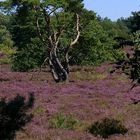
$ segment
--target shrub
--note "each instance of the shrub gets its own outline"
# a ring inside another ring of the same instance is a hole
[[[45,49],[42,45],[37,38],[33,39],[32,39],[30,44],[25,45],[24,48],[22,45],[21,48],[17,48],[17,50],[15,54],[13,55],[12,60],[12,68],[14,71],[18,71],[25,72],[37,67],[41,67],[40,66],[43,62],[46,57],[46,53],[45,55],[46,50]]]
[[[135,45],[134,52],[134,57],[131,61],[132,65],[131,68],[132,66],[131,71],[131,79],[136,80],[139,84],[140,82],[140,30],[138,30],[134,35],[134,41]]]
[[[62,129],[73,130],[77,128],[81,125],[81,123],[71,115],[66,115],[62,113],[60,113],[56,114],[51,120],[50,118],[50,127],[53,128],[61,128]]]
[[[34,103],[34,95],[32,94],[30,94],[28,99],[26,103],[25,98],[19,95],[18,95],[13,99],[6,101],[6,99],[4,98],[0,99],[0,140],[14,140],[16,135],[16,132],[23,129],[27,123],[31,122],[33,115],[28,112],[29,109],[33,107]]]
[[[126,127],[125,129],[125,126],[121,124],[122,123],[118,120],[106,118],[104,118],[104,119],[99,122],[100,121],[95,122],[88,130],[88,131],[96,136],[99,135],[104,138],[108,138],[110,135],[117,134],[124,134],[128,131]]]

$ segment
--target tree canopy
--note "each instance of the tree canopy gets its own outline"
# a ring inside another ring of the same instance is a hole
[[[55,81],[64,81],[68,78],[69,68],[69,64],[74,65],[97,65],[105,61],[114,61],[119,60],[124,58],[125,56],[118,48],[113,46],[118,45],[114,37],[122,37],[128,40],[129,36],[128,33],[129,31],[126,25],[122,20],[118,20],[117,22],[113,22],[107,18],[103,19],[98,17],[95,12],[85,9],[83,4],[83,0],[7,0],[0,3],[1,10],[11,17],[10,26],[9,30],[13,41],[16,48],[16,52],[12,58],[12,66],[13,70],[18,71],[27,71],[34,68],[39,67],[44,63],[48,62]]]
[[[0,63],[7,63],[11,60],[9,59],[10,55],[14,53],[13,46],[12,36],[11,35],[9,31],[9,26],[10,26],[9,24],[10,20],[9,16],[3,15],[5,14],[0,13],[0,55],[3,56],[7,56],[6,59],[3,59],[3,57],[0,58]]]

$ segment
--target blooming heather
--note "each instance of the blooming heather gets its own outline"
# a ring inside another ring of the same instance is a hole
[[[140,136],[140,124],[139,126],[140,111],[139,113],[140,108],[139,103],[134,105],[132,100],[140,100],[140,87],[136,87],[130,90],[131,86],[131,82],[126,76],[122,74],[118,74],[110,75],[107,68],[103,64],[103,66],[95,68],[90,70],[92,75],[91,79],[87,80],[82,79],[82,80],[77,79],[76,72],[72,72],[70,76],[70,82],[57,84],[53,82],[53,79],[51,79],[50,73],[46,72],[47,73],[41,72],[38,76],[38,72],[31,73],[27,73],[13,72],[9,71],[3,67],[3,69],[0,73],[0,99],[4,97],[7,101],[12,99],[18,94],[25,98],[25,100],[28,100],[28,95],[32,93],[35,97],[35,100],[33,108],[30,111],[34,116],[31,122],[25,126],[25,130],[32,139],[36,138],[39,140],[44,139],[42,140],[54,138],[55,139],[59,137],[60,139],[65,140],[66,136],[70,140],[75,138],[82,140],[88,139],[91,140],[97,139],[90,134],[85,133],[84,131],[90,124],[103,118],[112,116],[118,119],[122,119],[127,126],[127,128],[135,132],[132,136],[131,132],[126,136],[118,136],[118,139],[126,139],[130,137],[130,139],[135,139]],[[74,115],[76,119],[80,121],[85,124],[85,128],[81,128],[80,132],[68,130],[63,130],[59,129],[49,128],[49,121],[53,116],[60,112],[70,115],[70,113]],[[95,80],[93,77],[98,74],[105,75],[103,79],[100,78]],[[34,74],[34,77],[31,81],[31,74]],[[18,140],[22,138],[17,134]],[[23,136],[27,139],[28,139],[28,136]],[[79,70],[82,76],[83,73]],[[24,134],[21,132],[22,136]]]

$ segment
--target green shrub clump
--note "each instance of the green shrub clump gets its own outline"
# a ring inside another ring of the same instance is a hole
[[[135,45],[134,50],[134,57],[130,60],[131,64],[130,62],[131,66],[130,64],[131,74],[130,76],[131,78],[132,79],[138,82],[139,84],[140,82],[140,30],[138,30],[138,31],[134,33],[134,41]]]
[[[119,120],[118,120],[106,118],[104,118],[104,119],[99,122],[100,121],[95,122],[88,130],[88,131],[96,136],[100,135],[100,136],[104,138],[108,138],[110,135],[117,134],[124,134],[129,130],[123,125],[122,124]]]
[[[74,130],[80,126],[82,124],[78,121],[80,120],[75,119],[72,115],[66,115],[62,113],[60,113],[56,114],[52,119],[51,117],[49,124],[50,122],[50,128],[57,128],[69,130]]]

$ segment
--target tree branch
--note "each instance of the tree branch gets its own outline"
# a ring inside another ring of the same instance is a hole
[[[75,39],[76,40],[74,40],[71,42],[69,47],[71,48],[72,47],[77,43],[80,36],[80,29],[79,31],[80,23],[80,19],[78,14],[76,14],[77,20],[76,31],[77,29],[77,35]]]
[[[58,31],[54,33],[54,39],[56,43],[59,39],[61,35],[64,31],[64,26],[62,26],[62,27],[58,29]]]
[[[80,36],[80,28],[79,30],[80,23],[80,19],[78,14],[76,14],[77,19],[76,28],[77,32],[77,36],[76,36],[75,40],[73,40],[70,44],[65,50],[65,57],[66,63],[65,61],[65,66],[64,66],[68,74],[69,72],[69,56],[68,56],[70,48],[75,47],[73,46],[77,43]]]
[[[38,35],[40,39],[43,43],[45,43],[45,39],[43,37],[40,29],[38,17],[36,15],[36,26]]]
[[[48,39],[51,34],[50,30],[51,32],[50,24],[50,17],[44,8],[42,8],[44,17],[46,24],[46,28],[48,36]]]
[[[55,12],[58,8],[54,8],[53,10],[49,8],[50,12],[48,15],[50,16],[51,14]]]

